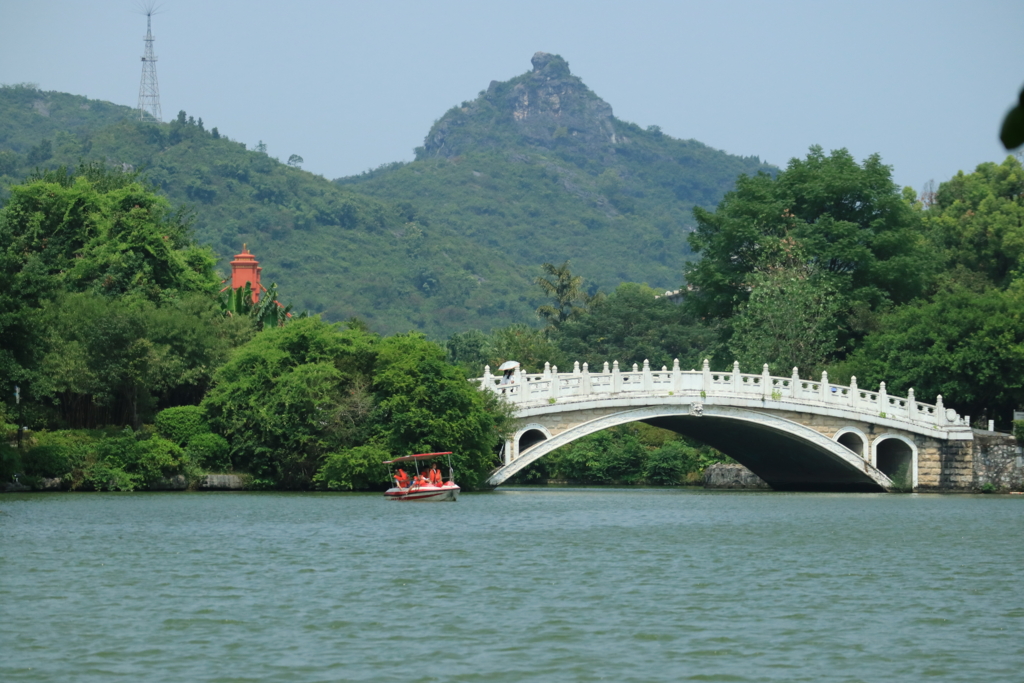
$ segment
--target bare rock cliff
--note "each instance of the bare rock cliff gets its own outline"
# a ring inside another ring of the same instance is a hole
[[[513,140],[517,143],[546,147],[569,144],[587,147],[609,147],[616,143],[611,106],[597,96],[577,77],[571,74],[568,63],[560,56],[537,51],[532,59],[533,71],[504,82],[492,81],[489,87],[475,100],[452,109],[434,125],[419,152],[420,157],[441,156],[454,157],[471,148],[496,147]]]

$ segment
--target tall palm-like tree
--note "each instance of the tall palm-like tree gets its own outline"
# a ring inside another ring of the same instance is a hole
[[[553,300],[553,304],[542,305],[537,310],[538,316],[547,322],[549,327],[558,328],[564,322],[578,318],[600,295],[589,296],[583,288],[583,276],[572,275],[569,259],[557,266],[551,263],[543,263],[542,268],[549,277],[539,277],[534,281]]]
[[[257,330],[261,330],[267,327],[283,326],[291,317],[292,305],[285,306],[278,302],[276,283],[264,291],[258,301],[253,301],[253,294],[250,284],[246,284],[232,291],[225,291],[221,298],[221,306],[227,315],[246,315],[253,319]]]

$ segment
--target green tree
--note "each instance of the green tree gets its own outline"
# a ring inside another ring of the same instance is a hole
[[[941,289],[931,301],[920,301],[896,308],[881,318],[880,329],[866,337],[862,345],[832,374],[844,383],[851,374],[856,375],[860,386],[871,387],[885,380],[889,393],[905,395],[911,387],[920,401],[931,402],[941,393],[945,403],[963,414],[994,419],[1001,425],[1008,425],[1013,410],[1024,404],[1024,377],[1019,370],[1024,364],[1024,281],[1017,281],[1005,292],[990,287],[979,292],[957,283]]]
[[[181,446],[186,445],[193,436],[210,433],[210,427],[202,407],[189,405],[169,408],[159,412],[155,419],[155,426],[159,435]]]
[[[376,444],[361,445],[325,456],[322,465],[314,477],[316,484],[325,490],[362,490],[382,487],[382,482],[388,481],[388,471],[383,462],[392,457],[388,451]]]
[[[248,281],[244,286],[233,289],[227,289],[220,293],[220,304],[223,311],[229,316],[245,316],[250,319],[256,331],[261,331],[266,327],[275,327],[282,326],[292,318],[292,305],[283,305],[278,300],[277,286],[275,282],[261,294],[258,301],[254,301],[254,294]],[[305,312],[299,317],[306,317]]]
[[[1009,155],[1001,164],[981,163],[972,174],[960,172],[950,180],[940,184],[933,203],[925,214],[925,225],[928,235],[936,244],[948,269],[962,268],[966,271],[982,275],[998,287],[1005,288],[1019,270],[1024,249],[1024,169],[1017,158]]]
[[[545,363],[561,364],[564,359],[558,348],[545,332],[522,323],[518,323],[497,329],[491,333],[490,344],[487,349],[490,365],[493,371],[504,362],[510,360],[518,361],[526,372],[538,372],[543,369]]]
[[[60,424],[83,427],[106,423],[129,424],[136,428],[160,405],[200,401],[215,368],[226,359],[233,343],[232,321],[222,319],[211,297],[187,297],[161,307],[139,296],[112,298],[89,292],[62,295],[44,303],[33,318],[39,352],[38,361],[28,374],[35,398],[54,410]]]
[[[480,377],[484,366],[490,363],[490,354],[491,341],[490,337],[479,330],[469,330],[465,332],[452,334],[445,343],[449,361],[463,369],[467,377]]]
[[[11,188],[11,196],[0,213],[0,247],[16,258],[24,275],[48,278],[51,292],[54,286],[73,291],[93,290],[110,296],[136,292],[156,302],[194,292],[213,294],[219,283],[213,268],[215,260],[209,249],[195,244],[186,214],[172,211],[167,200],[139,181],[135,174],[116,172],[95,164],[81,166],[74,174],[63,168],[33,176],[27,184]]]
[[[819,373],[838,350],[837,345],[841,300],[837,292],[824,279],[816,279],[806,267],[781,269],[752,276],[750,297],[741,305],[731,322],[733,333],[728,347],[745,372],[759,372],[766,362],[774,375],[788,374],[791,368],[798,367],[806,378]]]
[[[662,296],[646,285],[622,283],[606,298],[597,302],[574,320],[566,321],[553,336],[562,356],[571,361],[588,362],[592,371],[599,371],[604,362],[641,363],[647,358],[654,367],[671,366],[677,357],[684,368],[699,366],[701,359],[712,351],[715,343],[714,330],[700,326],[688,310]]]
[[[559,328],[564,322],[577,318],[592,300],[584,289],[582,276],[572,274],[568,260],[557,266],[551,263],[543,263],[542,268],[549,277],[538,277],[534,281],[553,302],[552,304],[544,304],[537,309],[538,316],[552,328]]]
[[[843,294],[848,308],[875,311],[887,305],[908,302],[923,292],[934,269],[915,207],[892,181],[891,170],[874,154],[859,165],[844,148],[827,155],[815,145],[805,159],[794,159],[774,178],[766,174],[739,177],[734,191],[728,193],[714,213],[695,206],[694,211],[698,226],[689,243],[703,258],[687,268],[686,279],[695,288],[685,303],[701,318],[730,318],[749,297],[751,277],[758,272],[785,265],[793,254],[802,254],[806,263]],[[864,330],[850,330],[855,320],[841,321],[848,331],[859,334]]]
[[[498,464],[496,452],[511,428],[511,409],[492,392],[484,391],[466,381],[462,373],[446,361],[444,349],[419,334],[412,333],[385,338],[380,343],[372,384],[376,405],[372,418],[375,440],[393,454],[402,455],[412,452],[453,451],[453,464],[462,483],[470,488],[481,486],[489,473]]]
[[[234,465],[272,484],[295,489],[317,485],[334,488],[386,486],[386,470],[367,460],[367,453],[401,455],[417,451],[453,451],[458,475],[469,489],[479,484],[495,463],[495,452],[509,426],[508,408],[491,392],[482,392],[466,381],[463,373],[447,362],[444,349],[415,333],[382,339],[356,326],[341,329],[312,316],[278,328],[269,328],[241,348],[216,374],[214,383],[203,404],[214,430],[230,440]]]
[[[213,385],[202,403],[213,428],[231,443],[233,464],[261,479],[291,488],[309,486],[323,456],[359,444],[368,434],[366,420],[373,406],[367,380],[372,371],[378,339],[373,335],[354,329],[341,330],[313,316],[280,328],[269,328],[242,347],[216,372]]]

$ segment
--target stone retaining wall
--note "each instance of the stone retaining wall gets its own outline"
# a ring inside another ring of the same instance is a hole
[[[1024,455],[1013,435],[976,430],[974,434],[973,465],[973,486],[977,489],[993,489],[1002,491],[1013,490],[1019,491],[1024,490]]]
[[[245,482],[243,477],[239,475],[221,474],[209,474],[204,477],[199,486],[200,490],[243,490],[245,487]]]
[[[198,483],[198,490],[222,491],[227,490],[244,490],[246,485],[246,477],[241,475],[225,474],[210,474],[203,477]],[[44,478],[36,481],[34,488],[23,483],[7,482],[0,482],[0,493],[16,493],[38,491],[59,491],[68,489],[68,485],[58,478],[48,479]],[[161,479],[150,485],[149,490],[154,491],[183,491],[189,489],[190,483],[184,475],[177,475],[173,477]]]
[[[735,464],[716,463],[710,466],[704,471],[703,480],[705,489],[771,489],[767,483],[743,465]]]

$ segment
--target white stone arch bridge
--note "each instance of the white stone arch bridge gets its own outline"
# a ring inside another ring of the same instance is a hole
[[[496,392],[516,408],[517,429],[503,450],[504,463],[488,479],[495,487],[556,448],[588,434],[620,424],[638,421],[672,430],[711,445],[749,468],[776,490],[880,491],[892,489],[894,477],[912,485],[915,490],[968,488],[971,484],[970,459],[973,437],[968,418],[944,407],[941,395],[934,405],[917,402],[911,389],[907,397],[888,396],[883,382],[877,391],[858,388],[854,377],[849,387],[829,383],[826,372],[819,380],[800,379],[796,367],[790,377],[771,376],[765,364],[760,374],[742,374],[737,363],[727,372],[712,372],[706,359],[701,370],[681,371],[677,360],[670,369],[653,370],[647,362],[622,372],[617,361],[598,373],[576,363],[572,372],[562,373],[547,364],[543,373],[527,374],[517,370],[507,383],[491,374],[489,366],[478,381],[482,389]]]

